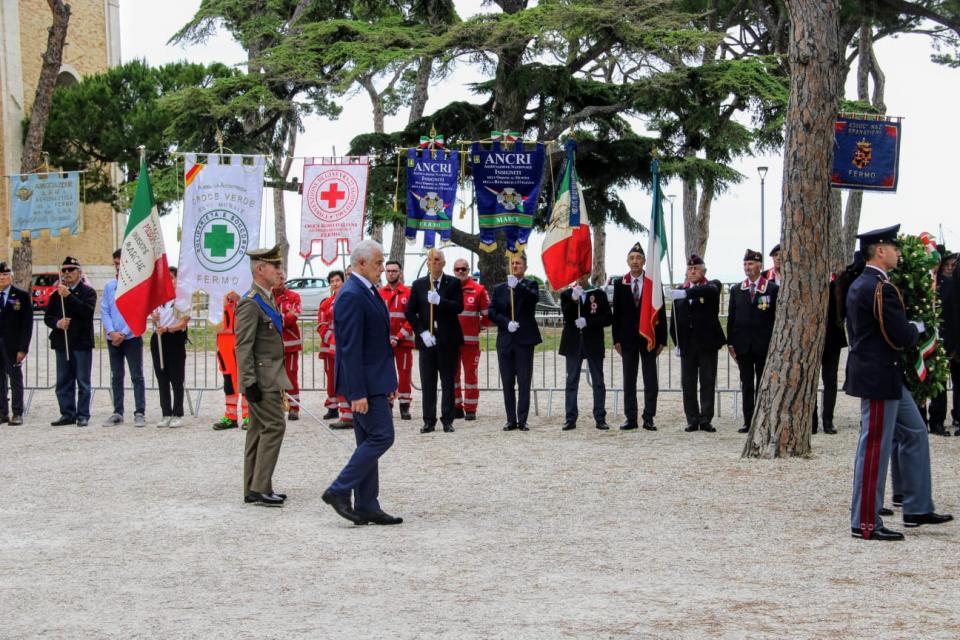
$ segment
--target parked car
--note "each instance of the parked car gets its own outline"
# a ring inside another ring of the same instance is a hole
[[[59,282],[59,274],[55,272],[41,273],[32,275],[31,288],[31,292],[32,306],[35,311],[42,310],[46,310],[51,295],[56,289]]]
[[[288,280],[285,284],[286,287],[294,291],[300,295],[302,308],[303,313],[311,313],[315,314],[318,310],[321,302],[330,295],[330,289],[328,281],[324,278],[320,277],[304,277]]]

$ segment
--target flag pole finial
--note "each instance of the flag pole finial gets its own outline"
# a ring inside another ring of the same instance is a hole
[[[136,148],[138,149],[141,162],[145,162],[145,149],[146,149],[145,145],[140,145]]]

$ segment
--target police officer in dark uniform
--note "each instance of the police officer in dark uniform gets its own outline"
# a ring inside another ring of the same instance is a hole
[[[684,410],[687,422],[686,433],[700,430],[713,433],[717,430],[711,424],[714,413],[714,405],[718,352],[726,341],[719,319],[719,304],[722,285],[718,280],[707,280],[705,263],[700,256],[693,254],[688,258],[686,280],[681,288],[671,290],[673,309],[670,325],[670,333],[680,353],[681,363],[681,381]],[[698,403],[697,380],[700,384]]]
[[[772,335],[779,288],[775,282],[767,280],[761,273],[763,256],[760,252],[748,249],[743,257],[743,266],[746,278],[743,282],[730,286],[727,330],[729,354],[736,360],[739,368],[743,403],[744,426],[738,432],[748,433],[754,410],[756,391],[761,379]]]
[[[913,397],[904,384],[901,351],[917,344],[921,334],[927,330],[923,323],[908,320],[900,292],[889,280],[888,271],[896,268],[901,253],[897,239],[899,225],[858,235],[861,251],[866,263],[863,273],[852,284],[847,295],[847,332],[850,345],[844,389],[848,395],[861,398],[861,432],[856,456],[851,515],[852,537],[890,541],[903,539],[903,533],[887,529],[879,516],[894,437],[899,443],[900,484],[903,494],[903,521],[906,528],[951,521],[953,516],[935,513],[932,492],[929,448],[927,430]]]
[[[606,423],[605,386],[603,375],[603,364],[605,349],[605,327],[611,325],[612,315],[605,292],[589,286],[589,273],[582,276],[575,286],[567,289],[560,295],[560,304],[564,320],[564,324],[558,353],[566,358],[565,413],[564,431],[575,429],[578,415],[577,398],[582,362],[587,360],[593,391],[593,413],[596,429],[608,430],[610,426]]]
[[[14,426],[23,424],[24,397],[22,364],[29,350],[33,329],[33,314],[30,296],[27,292],[14,286],[12,270],[6,262],[0,262],[0,424],[8,422]],[[10,401],[8,405],[8,378],[11,395]],[[9,412],[12,405],[12,416]]]
[[[653,337],[640,334],[640,315],[643,299],[645,256],[641,243],[636,243],[628,253],[627,261],[630,271],[621,278],[615,278],[613,284],[613,312],[612,335],[615,348],[622,358],[625,424],[621,425],[620,430],[633,430],[638,428],[637,371],[642,372],[644,396],[644,405],[642,413],[643,426],[645,430],[655,431],[654,418],[656,411],[659,388],[658,381],[657,358],[667,342],[667,322],[665,304],[658,311]]]

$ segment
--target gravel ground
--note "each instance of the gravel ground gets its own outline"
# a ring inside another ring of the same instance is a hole
[[[241,492],[242,432],[212,432],[217,396],[206,396],[201,414],[182,429],[49,427],[57,413],[52,392],[39,392],[25,427],[0,426],[0,481],[8,490],[0,508],[0,638],[694,638],[960,637],[960,616],[953,607],[960,587],[960,524],[913,529],[902,544],[866,542],[850,539],[848,518],[857,404],[841,397],[835,436],[816,435],[811,460],[741,461],[742,439],[728,399],[716,434],[684,434],[679,394],[664,394],[656,432],[597,432],[589,421],[588,390],[582,384],[580,429],[562,434],[557,413],[531,418],[531,433],[503,433],[500,395],[484,393],[478,422],[457,422],[457,433],[419,435],[419,421],[398,422],[398,440],[381,464],[381,500],[385,509],[406,519],[400,527],[353,527],[320,501],[320,495],[353,450],[349,434],[328,432],[308,418],[289,425],[274,485],[291,496],[282,510],[243,505]],[[960,438],[931,439],[937,510],[958,513]],[[95,394],[94,426],[109,414],[108,394]],[[318,393],[305,396],[307,406],[320,407]],[[890,525],[900,530],[899,513]]]

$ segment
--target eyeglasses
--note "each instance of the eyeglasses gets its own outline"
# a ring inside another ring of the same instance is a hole
[[[64,274],[69,273],[79,270],[75,267],[67,267],[61,269],[60,272]]]
[[[461,267],[459,268],[454,268],[454,271],[457,272],[467,272],[469,269],[466,267]]]

